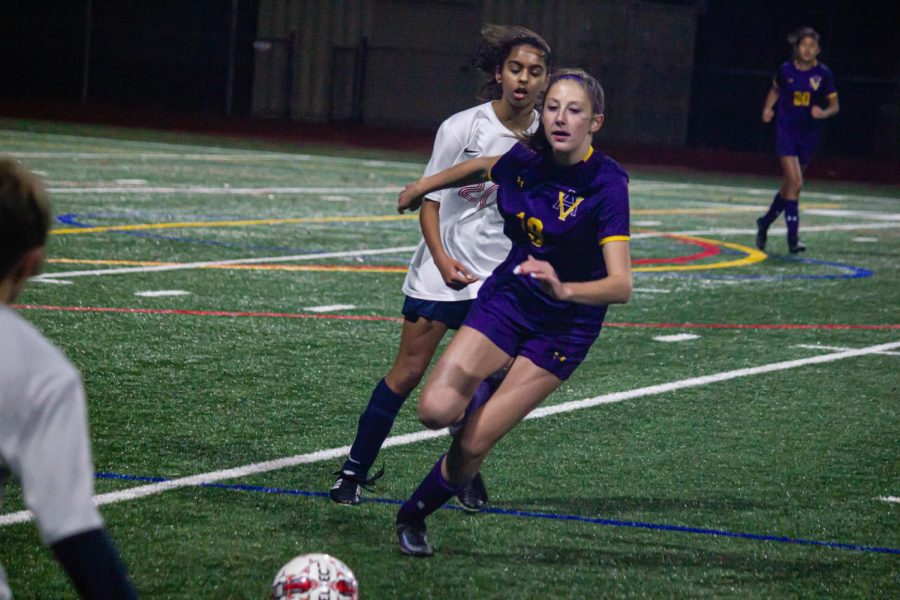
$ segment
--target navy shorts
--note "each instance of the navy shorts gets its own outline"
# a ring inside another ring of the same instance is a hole
[[[787,156],[797,156],[799,161],[800,165],[805,167],[811,160],[818,146],[819,132],[817,128],[809,132],[799,132],[787,131],[783,129],[778,129],[776,136],[776,153],[778,157]]]
[[[504,299],[494,295],[490,299],[479,296],[463,324],[480,332],[511,357],[523,356],[561,380],[567,380],[586,357],[590,348],[599,335],[600,328],[584,326],[558,327],[537,326]]]
[[[461,326],[475,300],[453,301],[436,301],[419,299],[406,296],[402,309],[402,313],[407,321],[415,322],[419,317],[443,323],[450,329],[457,329]]]

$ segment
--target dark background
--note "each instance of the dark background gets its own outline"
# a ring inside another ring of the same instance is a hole
[[[0,0],[0,115],[40,106],[45,107],[102,107],[108,112],[146,110],[189,116],[200,115],[247,120],[250,115],[253,80],[253,44],[257,28],[259,0],[237,1],[233,78],[229,86],[229,53],[234,3],[230,0]],[[842,112],[825,127],[821,151],[822,155],[897,159],[900,155],[898,130],[900,117],[900,19],[887,3],[840,0],[743,1],[699,0],[656,3],[690,5],[697,11],[698,22],[687,145],[692,148],[771,152],[773,128],[760,126],[761,105],[776,67],[791,56],[786,33],[802,25],[812,26],[822,34],[822,60],[835,72]],[[86,13],[89,1],[93,16],[90,38],[89,84],[85,90]]]
[[[698,3],[699,16],[688,145],[709,148],[721,147],[753,150],[773,148],[774,128],[758,126],[763,101],[777,66],[792,56],[786,39],[788,32],[803,26],[811,26],[822,35],[820,60],[834,72],[838,88],[841,113],[823,129],[822,154],[900,157],[898,130],[900,119],[900,7],[889,8],[891,3],[843,0],[725,1],[710,0]]]

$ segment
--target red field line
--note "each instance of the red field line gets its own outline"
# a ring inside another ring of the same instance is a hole
[[[632,260],[632,265],[655,264],[682,264],[692,262],[720,254],[721,250],[721,246],[702,240],[688,237],[669,234],[664,237],[666,237],[678,240],[684,243],[699,246],[704,250],[695,254],[683,256],[667,258],[656,258],[638,259]]]
[[[224,311],[177,309],[160,309],[117,307],[96,307],[17,304],[11,307],[20,310],[36,310],[74,312],[142,314],[226,317],[252,317],[339,320],[378,321],[402,321],[403,317],[298,313],[288,313],[261,311]],[[900,329],[900,324],[751,324],[729,323],[628,323],[606,322],[604,327],[679,329],[747,329],[852,330],[889,330]]]

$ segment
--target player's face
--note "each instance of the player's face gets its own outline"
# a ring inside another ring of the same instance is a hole
[[[810,64],[815,61],[820,51],[818,43],[813,37],[807,36],[798,42],[796,51],[798,59],[805,64]]]
[[[583,159],[590,146],[593,134],[602,127],[603,115],[593,113],[590,99],[586,90],[578,81],[571,79],[560,79],[547,91],[542,114],[542,122],[545,133],[557,160],[565,164],[573,164]]]
[[[502,88],[502,99],[517,108],[529,108],[534,106],[547,81],[547,70],[543,51],[528,44],[523,44],[512,47],[502,66],[495,74],[495,78]]]

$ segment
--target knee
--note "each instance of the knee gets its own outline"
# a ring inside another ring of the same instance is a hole
[[[471,462],[474,461],[480,463],[491,450],[493,444],[487,440],[471,435],[463,435],[459,441],[459,450],[465,461]]]
[[[456,415],[451,414],[447,409],[448,402],[434,394],[423,391],[418,403],[417,414],[420,421],[426,428],[434,430],[443,428],[454,422]]]
[[[788,198],[793,199],[798,198],[803,186],[803,179],[799,177],[793,178],[789,178],[785,185],[786,190]]]
[[[414,361],[410,361],[398,360],[391,369],[385,379],[389,386],[397,393],[404,396],[410,394],[420,382],[424,374],[427,365],[422,365]]]

